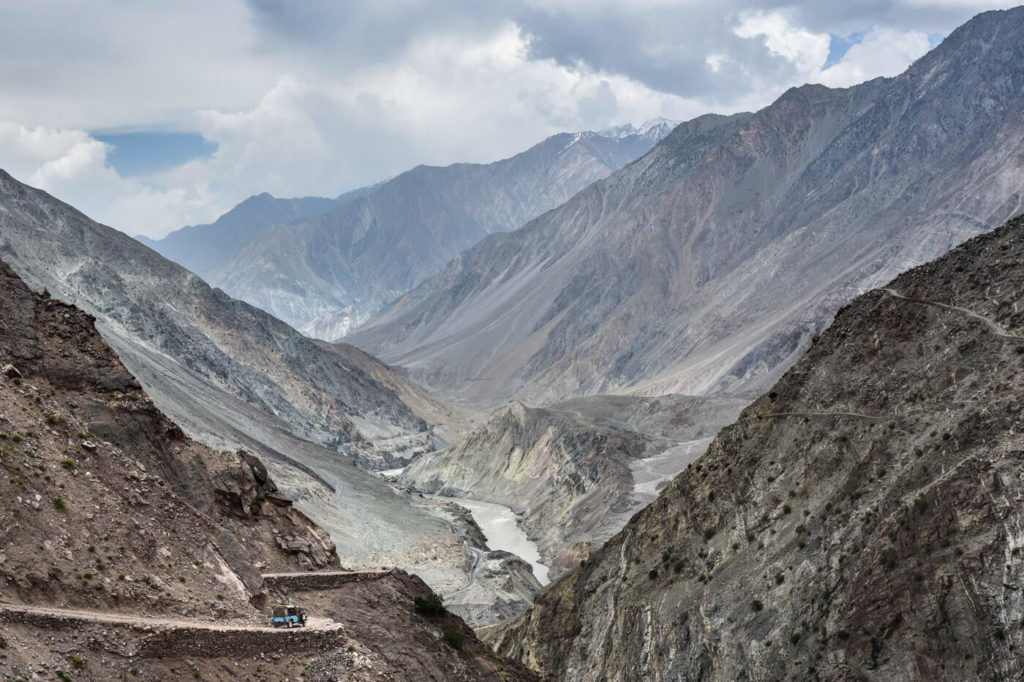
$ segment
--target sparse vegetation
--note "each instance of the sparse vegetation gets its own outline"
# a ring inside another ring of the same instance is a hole
[[[456,625],[447,623],[441,625],[442,638],[445,642],[456,649],[461,649],[464,641],[464,633],[462,629]]]
[[[53,498],[53,507],[58,510],[65,510],[67,505],[65,500],[61,497],[57,497]]]
[[[414,600],[415,610],[422,615],[430,617],[437,616],[444,614],[446,610],[443,604],[443,597],[435,592],[431,592],[423,597],[417,596]]]

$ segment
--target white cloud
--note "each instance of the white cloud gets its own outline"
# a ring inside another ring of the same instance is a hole
[[[918,7],[918,0],[880,0],[869,8],[846,4],[726,0],[714,7],[691,0],[497,0],[493,2],[401,0],[401,11],[381,0],[311,0],[301,3],[235,0],[125,3],[121,0],[70,3],[59,0],[0,0],[0,113],[0,165],[27,182],[41,186],[98,219],[126,231],[158,235],[183,224],[209,221],[250,194],[266,191],[279,195],[331,195],[390,176],[419,163],[489,161],[521,151],[549,134],[663,117],[684,119],[712,110],[723,113],[761,108],[788,87],[813,80],[836,86],[898,72],[928,47],[924,31],[949,30],[972,10],[972,0],[941,0],[942,11]],[[219,147],[213,157],[147,176],[122,178],[108,164],[109,149],[85,130],[196,130]],[[866,37],[828,70],[829,32],[866,31]]]
[[[762,38],[770,52],[785,59],[794,65],[800,73],[812,73],[826,62],[829,52],[830,37],[812,32],[792,25],[782,12],[768,12],[758,11],[741,14],[739,23],[734,30],[735,34],[743,38]]]
[[[815,80],[831,87],[847,87],[880,76],[896,76],[912,62],[926,53],[930,46],[927,34],[922,32],[901,32],[885,29],[877,29],[870,32],[858,43],[852,46],[838,63],[820,72]]]
[[[930,49],[928,34],[920,31],[898,31],[893,29],[875,28],[866,33],[861,40],[849,48],[838,62],[825,69],[829,53],[830,35],[818,34],[793,26],[783,12],[754,12],[743,14],[735,30],[736,35],[750,39],[761,39],[772,53],[790,62],[795,68],[791,84],[796,85],[806,82],[820,83],[833,87],[848,87],[879,76],[896,76]]]
[[[332,195],[397,174],[419,163],[486,162],[519,152],[556,131],[600,128],[621,120],[639,121],[660,115],[682,118],[701,114],[705,107],[672,94],[658,93],[626,77],[529,58],[529,39],[515,24],[507,23],[474,42],[453,34],[432,36],[412,43],[397,62],[386,65],[373,65],[339,78],[313,81],[285,74],[248,110],[204,109],[189,116],[190,126],[219,146],[214,156],[142,178],[122,179],[106,162],[108,147],[83,132],[25,128],[11,124],[1,130],[18,131],[0,136],[0,158],[9,159],[8,148],[28,148],[10,168],[13,174],[79,207],[97,219],[129,232],[158,236],[184,224],[210,220],[250,194],[267,191],[279,196]]]

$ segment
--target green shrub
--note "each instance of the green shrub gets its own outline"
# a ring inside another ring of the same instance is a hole
[[[464,641],[464,633],[461,627],[451,624],[446,623],[441,625],[441,631],[443,640],[455,649],[461,649]]]
[[[75,465],[75,461],[70,458],[66,458],[61,462],[61,466],[66,469],[72,469]]]
[[[653,580],[657,578],[658,574],[658,573],[657,569],[651,569],[648,571],[648,575],[649,579]]]
[[[81,669],[84,665],[84,660],[80,656],[76,655],[71,655],[69,658],[73,668],[77,669]]]
[[[760,600],[754,599],[750,604],[752,611],[759,612],[763,610],[763,604]]]
[[[63,510],[67,507],[65,500],[60,497],[55,497],[53,500],[53,504],[56,510]]]
[[[443,597],[437,593],[431,592],[423,597],[417,596],[414,600],[415,610],[422,615],[427,616],[436,616],[444,614],[447,611],[443,605]]]

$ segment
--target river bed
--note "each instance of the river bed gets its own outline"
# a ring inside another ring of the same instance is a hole
[[[509,508],[503,505],[462,498],[443,497],[444,500],[456,503],[470,511],[486,538],[488,547],[492,550],[503,550],[516,555],[531,565],[534,575],[543,586],[549,583],[549,568],[540,562],[540,556],[536,543],[529,540],[525,533],[518,525],[515,513]]]

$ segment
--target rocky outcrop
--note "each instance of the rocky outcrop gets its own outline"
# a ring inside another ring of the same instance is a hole
[[[511,397],[541,405],[576,395],[616,392],[705,394],[723,390],[757,396],[797,359],[838,308],[858,294],[1001,223],[1022,209],[1024,76],[1024,8],[982,14],[954,33],[900,76],[837,90],[814,84],[792,89],[760,112],[726,117],[705,116],[681,125],[647,155],[514,232],[488,237],[346,339],[399,367],[437,394],[495,407]]]
[[[1021,394],[1024,390],[1024,268],[1024,218],[972,240],[941,259],[912,270],[849,304],[788,373],[718,436],[707,452],[583,566],[538,594],[534,608],[488,636],[502,651],[561,680],[912,679],[1015,679],[1021,677],[1019,650],[1024,644],[1024,601],[1018,588],[1024,564],[1020,550],[1024,502]]]
[[[638,129],[556,135],[515,156],[489,164],[457,164],[446,167],[419,166],[373,188],[319,216],[262,231],[221,264],[204,271],[212,284],[265,310],[311,336],[332,341],[441,268],[454,255],[492,233],[516,229],[529,220],[562,203],[578,191],[643,155],[672,128],[663,121]]]

